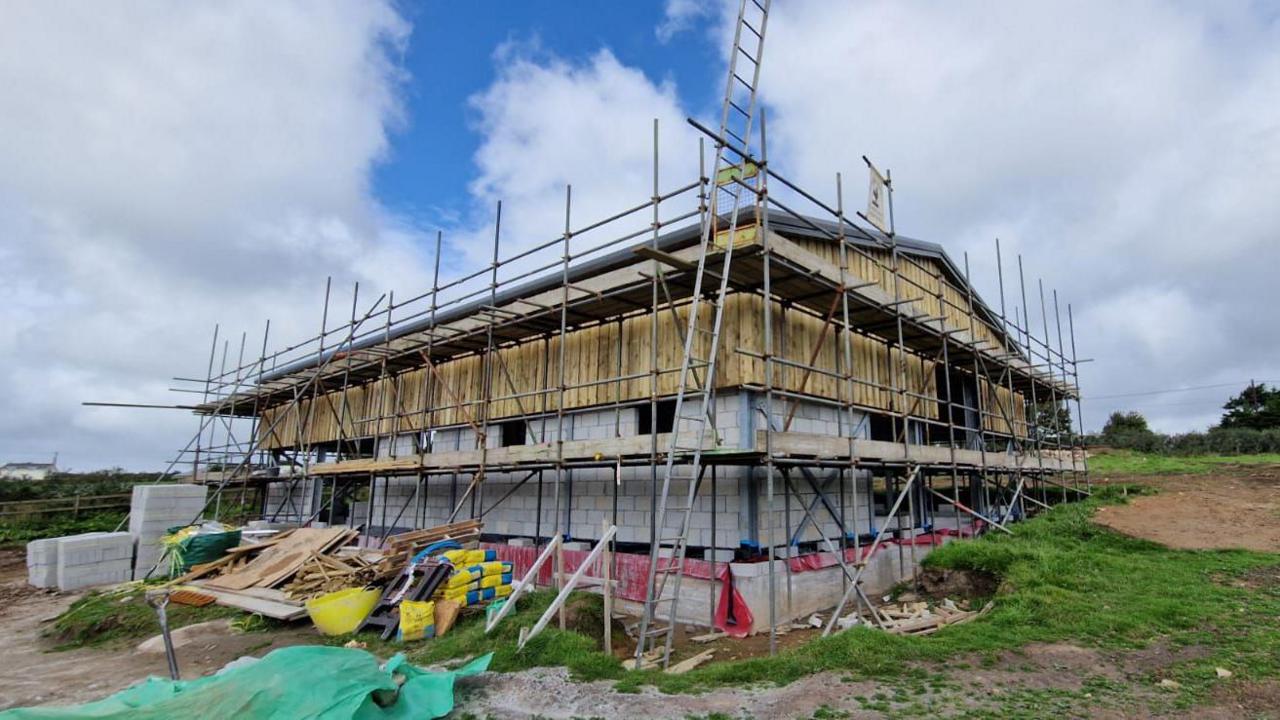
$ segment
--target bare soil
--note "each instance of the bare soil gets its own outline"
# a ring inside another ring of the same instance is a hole
[[[0,548],[0,638],[4,638],[4,661],[0,663],[0,710],[15,707],[73,704],[95,700],[123,689],[152,675],[168,677],[167,662],[164,653],[140,653],[135,651],[135,643],[121,643],[108,647],[86,648],[58,651],[41,635],[47,624],[76,600],[80,594],[61,594],[35,589],[26,584],[25,552],[21,549]],[[278,647],[316,641],[313,629],[291,629],[282,631],[242,634],[229,632],[179,649],[177,654],[182,678],[191,679],[212,673],[234,659],[245,655],[260,656]]]
[[[1131,536],[1146,539],[1179,549],[1244,549],[1280,553],[1280,467],[1227,467],[1220,473],[1208,475],[1147,476],[1115,478],[1127,482],[1136,482],[1158,488],[1159,494],[1131,498],[1129,504],[1104,507],[1096,514],[1096,522]]]

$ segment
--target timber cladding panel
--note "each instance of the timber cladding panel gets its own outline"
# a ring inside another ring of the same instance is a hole
[[[1005,349],[1004,342],[996,331],[979,316],[980,301],[973,297],[974,316],[970,317],[970,298],[967,291],[948,281],[941,262],[934,258],[900,253],[898,296],[904,299],[915,299],[915,311],[943,319],[947,329],[969,330],[971,326],[977,339],[989,343],[988,350]],[[850,273],[853,278],[875,283],[888,294],[894,294],[891,251],[878,247],[863,247],[847,252]],[[840,262],[839,246],[829,241],[807,238],[791,238],[792,242],[838,267]]]
[[[263,411],[258,431],[268,449],[453,425],[478,424],[491,420],[556,411],[560,401],[560,336],[537,338],[498,349],[488,364],[482,354],[462,356],[436,364],[434,371],[425,367]],[[654,326],[652,314],[640,314],[569,332],[565,337],[564,404],[567,409],[649,398]],[[853,363],[853,403],[869,410],[892,411],[896,406],[894,387],[905,377],[905,403],[914,417],[939,418],[936,362],[895,348],[878,338],[854,333],[849,337]],[[776,350],[785,360],[817,367],[825,373],[774,365],[774,386],[793,391],[847,402],[850,385],[827,373],[844,374],[843,339],[835,327],[809,312],[775,303],[771,309]],[[764,352],[761,296],[737,292],[727,298],[718,357],[717,386],[723,388],[765,384],[765,363],[757,356]],[[658,396],[676,394],[688,305],[657,313]],[[1022,397],[981,382],[985,429],[1009,433],[1008,415],[1019,435],[1026,432]],[[705,357],[710,341],[709,333],[696,333],[697,357]],[[699,318],[708,331],[713,317],[708,311]],[[873,277],[873,262],[857,270]],[[486,372],[491,377],[489,394],[484,393]]]

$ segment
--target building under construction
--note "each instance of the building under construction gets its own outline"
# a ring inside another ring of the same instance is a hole
[[[1008,305],[1002,267],[998,303],[985,302],[943,247],[894,232],[891,181],[870,167],[872,201],[864,213],[847,212],[839,177],[820,192],[800,187],[772,168],[756,103],[767,3],[743,2],[720,131],[703,129],[714,163],[690,157],[691,182],[664,188],[658,174],[656,125],[652,196],[608,218],[576,218],[566,190],[563,227],[547,228],[544,241],[505,250],[498,207],[490,264],[462,277],[441,280],[438,243],[434,286],[404,301],[390,295],[333,301],[327,288],[320,333],[308,341],[270,352],[267,333],[254,359],[215,338],[198,433],[177,460],[219,490],[213,506],[249,503],[267,520],[362,526],[367,539],[468,518],[482,519],[485,542],[535,554],[551,540],[610,541],[619,598],[640,617],[640,649],[671,641],[671,619],[761,632],[816,610],[870,606],[867,596],[908,575],[930,545],[981,532],[1006,532],[1010,524],[1054,503],[1088,494],[1087,471],[1068,418],[1080,416],[1071,318],[1036,286],[1034,322],[1020,262]]]

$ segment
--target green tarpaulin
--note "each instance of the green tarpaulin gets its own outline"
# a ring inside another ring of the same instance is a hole
[[[439,718],[454,709],[454,679],[486,671],[491,655],[482,656],[456,671],[430,672],[413,667],[399,654],[382,666],[375,656],[363,650],[321,646],[299,646],[275,650],[259,660],[232,664],[215,675],[188,681],[174,681],[153,677],[105,699],[77,706],[22,708],[0,712],[0,720],[109,718],[221,720],[225,718],[330,719]]]

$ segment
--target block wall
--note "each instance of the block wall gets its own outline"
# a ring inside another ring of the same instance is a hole
[[[690,545],[731,549],[742,543],[786,543],[788,524],[792,532],[804,525],[800,541],[819,539],[819,531],[805,520],[805,509],[818,496],[797,470],[792,475],[801,499],[793,497],[788,515],[782,477],[775,477],[774,530],[768,538],[768,509],[763,468],[717,467],[714,497],[709,474],[698,491],[691,520]],[[600,536],[602,522],[612,519],[616,493],[619,542],[649,543],[652,470],[647,467],[570,468],[558,506],[562,525],[573,539],[592,539]],[[528,472],[488,474],[479,497],[467,500],[457,518],[467,518],[484,507],[485,533],[521,537],[550,536],[557,528],[557,478],[554,470],[543,470],[541,488],[536,474],[526,480]],[[471,474],[435,476],[420,486],[415,478],[379,478],[375,484],[370,525],[379,532],[388,527],[402,530],[444,523],[471,481]],[[763,400],[756,394],[741,392],[717,396],[717,426],[724,447],[753,447],[756,430],[764,426]],[[569,414],[564,422],[566,440],[605,440],[639,433],[637,408],[605,409]],[[790,428],[793,432],[870,435],[864,417],[841,418],[837,408],[803,401],[796,409]],[[439,451],[476,448],[477,437],[470,427],[433,430],[432,447]],[[834,470],[812,471],[814,483],[828,493],[832,506],[839,510],[839,483]],[[529,421],[530,442],[555,441],[557,421],[553,418]],[[839,538],[839,526],[820,502],[811,510],[826,535]],[[413,454],[413,437],[405,436],[381,444],[380,454]],[[777,399],[771,416],[775,428],[781,428],[790,405]],[[846,520],[851,526],[854,488],[846,473]],[[687,482],[673,481],[672,497],[687,498]],[[491,446],[501,442],[501,429],[495,425],[485,434]],[[669,531],[679,528],[679,514],[669,512],[665,522]],[[368,505],[360,505],[351,524],[363,523]],[[859,501],[865,503],[866,479],[860,483]],[[657,468],[658,483],[664,469]]]

